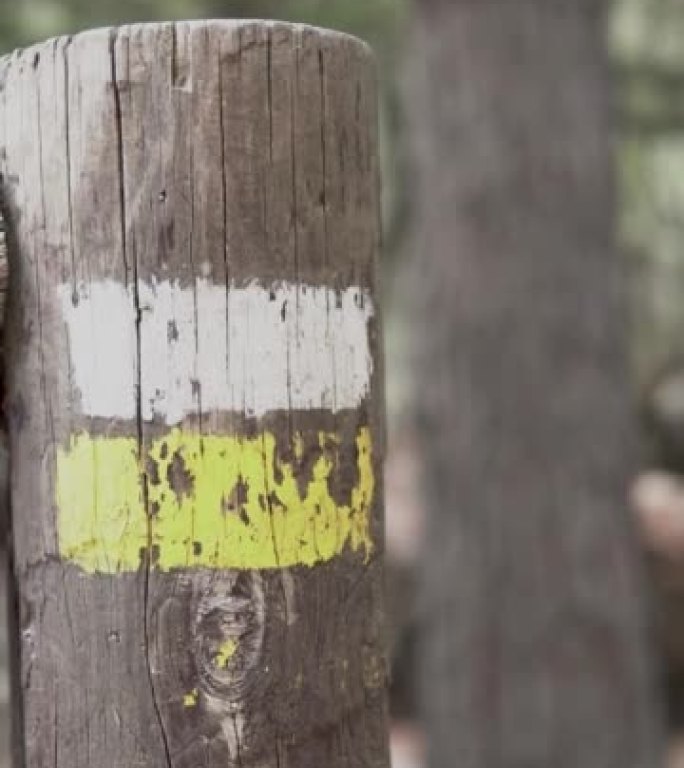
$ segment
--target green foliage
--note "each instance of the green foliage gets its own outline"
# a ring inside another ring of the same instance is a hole
[[[59,34],[73,33],[86,28],[130,22],[208,17],[233,17],[270,18],[298,21],[346,31],[364,38],[376,46],[381,54],[391,52],[394,40],[402,26],[407,0],[95,0],[0,0],[0,48],[5,51]]]
[[[402,0],[288,0],[279,4],[271,3],[271,12],[279,17],[342,30],[366,39],[381,50],[388,38],[395,36],[401,27],[406,3]],[[279,15],[277,9],[278,5],[282,9]]]
[[[632,325],[631,348],[637,387],[644,390],[655,374],[684,353],[684,211],[684,5],[680,0],[617,0],[612,29],[612,49],[617,76],[620,137],[618,158],[620,201],[620,230],[632,269]]]

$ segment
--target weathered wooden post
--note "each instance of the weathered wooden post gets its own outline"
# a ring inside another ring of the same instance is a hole
[[[9,233],[11,283],[7,327],[14,556],[18,658],[16,690],[18,766],[71,768],[244,766],[308,768],[387,765],[381,594],[383,414],[375,267],[379,238],[375,76],[372,58],[364,44],[339,34],[287,24],[218,22],[134,26],[91,32],[37,46],[2,60],[1,171]]]

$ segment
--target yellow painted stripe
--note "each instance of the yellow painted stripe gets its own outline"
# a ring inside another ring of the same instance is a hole
[[[340,503],[330,488],[339,468],[340,439],[335,434],[319,433],[314,462],[303,483],[296,475],[303,448],[302,436],[295,436],[292,462],[281,460],[274,435],[270,431],[253,438],[198,435],[176,429],[149,445],[143,473],[135,438],[95,436],[84,433],[73,436],[68,447],[58,451],[56,485],[60,555],[91,573],[133,572],[139,568],[150,548],[153,566],[165,572],[177,568],[241,569],[276,568],[327,562],[347,549],[370,556],[372,549],[370,522],[375,484],[370,430],[361,428],[356,437],[356,483]],[[144,474],[147,480],[147,515],[144,498]]]

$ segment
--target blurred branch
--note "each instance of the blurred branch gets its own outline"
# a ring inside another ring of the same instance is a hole
[[[675,135],[684,135],[684,109],[680,108],[667,113],[650,115],[638,113],[628,108],[618,108],[618,118],[621,133],[637,138],[647,140],[654,140]]]
[[[679,98],[684,92],[684,68],[676,68],[669,66],[665,66],[656,62],[639,62],[635,63],[621,63],[617,65],[618,83],[620,87],[636,88],[656,91],[663,95],[675,95]]]
[[[616,67],[618,104],[618,120],[622,132],[645,139],[655,139],[674,134],[684,133],[684,69],[670,67],[654,62],[622,62]]]

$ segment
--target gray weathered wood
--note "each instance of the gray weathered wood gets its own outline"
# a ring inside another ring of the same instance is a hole
[[[420,293],[418,397],[428,506],[423,637],[420,655],[431,768],[561,768],[648,768],[662,763],[662,730],[640,552],[626,502],[633,446],[620,266],[613,238],[610,102],[604,33],[606,3],[582,0],[421,0],[417,5],[415,76],[411,114],[417,161]]]
[[[15,691],[17,763],[33,767],[198,766],[386,766],[385,661],[381,591],[383,414],[378,315],[364,305],[375,297],[379,236],[375,74],[368,48],[350,37],[301,26],[260,22],[215,22],[129,26],[56,39],[0,61],[2,174],[9,233],[11,288],[7,327],[11,484],[18,662]],[[344,392],[324,389],[319,406],[298,406],[318,372],[299,373],[313,334],[298,323],[323,295],[328,304],[316,354],[328,349],[337,389],[351,379],[334,358],[337,350],[356,362],[362,351],[333,345],[343,300],[354,291],[352,314],[368,314],[369,388],[355,405],[333,407]],[[218,536],[215,552],[206,548],[217,526],[201,527],[208,503],[198,489],[225,482],[230,460],[208,469],[212,445],[239,446],[239,481],[220,503],[226,526],[245,523],[244,563]],[[248,327],[267,321],[236,306],[247,297],[278,299],[292,289],[297,298],[277,309],[291,332],[287,371],[277,369],[280,352]],[[290,471],[298,500],[324,489],[298,541],[279,552],[287,536],[276,526]],[[232,367],[254,368],[263,344],[273,357],[272,382],[229,379]],[[96,405],[86,381],[118,381],[127,365],[135,376],[131,392],[115,386],[108,403]],[[191,537],[177,541],[168,537],[174,509],[193,503]],[[271,395],[286,378],[291,407],[253,408],[247,402]],[[343,525],[362,530],[365,500],[372,501],[367,542],[361,546]],[[212,388],[212,375],[238,389],[230,408]],[[374,484],[362,475],[364,430],[369,430]],[[204,351],[216,334],[225,341],[213,369]],[[264,492],[256,497],[259,469],[249,464],[248,449],[264,461]],[[153,335],[165,295],[169,335]],[[179,413],[172,419],[173,392],[191,391]],[[253,522],[252,515],[270,515],[272,540]],[[118,359],[120,339],[135,339],[130,357]],[[100,299],[121,310],[98,320]],[[73,315],[87,332],[83,343],[69,323]],[[261,535],[276,553],[249,548]],[[139,505],[144,510],[142,546],[138,549]],[[210,315],[210,299],[225,308],[225,316]],[[234,360],[241,335],[253,340]],[[222,337],[216,326],[231,327],[238,336]],[[135,494],[122,497],[134,477]],[[188,295],[195,310],[182,314]],[[331,507],[338,517],[322,525]],[[92,520],[77,516],[92,507]]]

